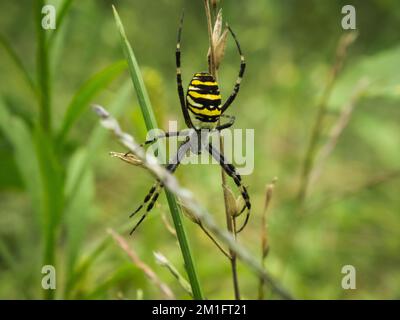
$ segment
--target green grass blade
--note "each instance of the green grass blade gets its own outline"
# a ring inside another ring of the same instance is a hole
[[[56,23],[56,30],[53,31],[50,36],[48,40],[49,45],[52,46],[52,42],[53,43],[55,38],[60,31],[64,21],[64,19],[70,8],[72,4],[73,0],[64,0],[61,4],[57,10]]]
[[[73,98],[71,102],[68,107],[63,119],[62,125],[58,135],[58,142],[61,143],[63,142],[70,129],[74,123],[84,111],[88,106],[92,99],[99,91],[103,89],[123,71],[126,67],[126,63],[123,61],[119,61],[107,67],[90,78],[78,91]]]
[[[75,291],[80,291],[80,287],[82,280],[86,277],[89,272],[91,267],[93,266],[100,255],[113,243],[113,239],[107,234],[106,236],[95,244],[88,255],[82,259],[75,269],[71,276],[67,281],[65,288],[65,298],[71,298],[75,299],[80,297],[75,295]],[[124,233],[129,232],[132,226],[124,224],[115,230],[119,233]]]
[[[34,133],[36,152],[39,164],[42,183],[43,209],[42,216],[44,227],[43,238],[44,236],[44,249],[43,264],[56,266],[56,247],[61,215],[62,215],[64,202],[64,185],[62,168],[58,161],[55,151],[55,147],[50,136],[45,132],[41,126],[36,126]],[[44,294],[46,298],[50,299],[54,298],[54,290],[44,290]]]
[[[26,123],[21,119],[11,115],[8,111],[6,106],[2,99],[0,99],[0,130],[2,130],[6,138],[9,140],[13,147],[14,151],[14,157],[20,173],[31,200],[32,208],[38,216],[41,210],[41,183],[39,165],[35,155],[35,150],[34,143],[32,139],[32,135]]]
[[[81,188],[85,194],[85,188],[82,187],[82,183],[85,183],[85,177],[90,166],[94,159],[93,154],[96,154],[98,148],[102,143],[106,136],[106,132],[100,127],[96,126],[89,138],[85,149],[81,150],[71,166],[72,170],[68,170],[65,186],[65,197],[66,201],[65,208],[65,213],[67,224],[67,233],[72,234],[74,230],[82,230],[80,235],[74,236],[73,243],[69,246],[68,257],[68,272],[67,277],[68,289],[74,286],[75,278],[76,280],[75,269],[76,259],[79,255],[80,245],[83,240],[83,235],[85,226],[86,216],[90,210],[79,210],[81,221],[79,221],[78,217],[74,218],[77,212],[76,207],[82,202]],[[131,81],[127,81],[115,94],[115,99],[110,105],[110,109],[116,116],[120,115],[127,105],[128,100],[131,96]],[[70,293],[66,290],[65,294],[67,298]]]
[[[94,249],[82,260],[68,279],[65,287],[64,298],[69,300],[70,298],[75,299],[79,298],[74,291],[82,291],[80,287],[84,281],[82,280],[85,278],[93,264],[95,263],[97,259],[108,247],[112,242],[109,236],[103,239],[95,245]]]
[[[72,4],[73,0],[64,0],[60,7],[58,11],[57,20],[57,28],[59,28],[61,27],[65,17],[70,8]]]
[[[15,159],[22,177],[32,200],[32,207],[39,218],[42,231],[39,233],[43,236],[44,250],[43,263],[48,264],[55,265],[55,250],[57,229],[63,205],[63,188],[62,173],[61,169],[58,165],[50,139],[49,135],[45,134],[41,126],[37,126],[33,135],[22,120],[9,114],[4,104],[1,102],[0,111],[0,127],[9,141],[13,144]],[[46,290],[46,298],[53,298],[54,290]]]
[[[143,80],[137,61],[125,33],[124,28],[115,7],[113,7],[114,16],[119,33],[120,33],[123,50],[128,63],[130,73],[138,99],[147,129],[150,130],[158,127],[148,95]],[[203,299],[203,297],[197,276],[191,252],[184,227],[181,217],[181,213],[174,196],[167,190],[165,190],[170,210],[176,230],[178,239],[185,264],[186,269],[195,299]]]
[[[35,147],[31,130],[24,120],[8,112],[6,105],[0,98],[0,129],[7,140],[11,144],[14,160],[25,187],[25,191],[30,200],[31,214],[37,219],[33,224],[28,227],[32,231],[30,235],[35,234],[39,237],[45,233],[45,227],[43,217],[43,209],[42,184],[39,166],[36,155]],[[27,245],[26,240],[30,241],[31,237],[24,235],[17,236],[17,241],[10,247],[13,251],[7,252],[7,241],[4,242],[4,246],[0,245],[0,259],[9,265],[9,273],[4,272],[3,277],[12,279],[15,290],[21,290],[24,292],[24,298],[29,298],[30,294],[26,288],[28,283],[27,278],[31,277],[36,278],[25,264],[21,265],[21,261],[29,261],[30,268],[37,268],[39,259],[35,260],[37,253],[34,255],[25,254],[25,251],[32,247]],[[13,261],[13,256],[18,259]],[[26,258],[29,260],[21,260]],[[13,255],[6,255],[10,253]]]
[[[129,43],[125,33],[124,28],[115,7],[113,7],[116,22],[119,33],[120,33],[123,51],[128,63],[129,70],[131,77],[137,96],[138,100],[143,116],[146,126],[148,130],[157,127],[157,123],[153,112],[151,106],[150,100],[146,90],[139,66],[136,59],[132,49]]]
[[[88,141],[86,145],[85,156],[79,164],[79,166],[75,172],[75,174],[70,176],[67,180],[66,183],[65,193],[67,201],[67,205],[68,207],[68,202],[72,201],[77,190],[82,177],[86,169],[90,167],[90,165],[94,160],[93,154],[96,154],[98,148],[102,143],[106,136],[106,132],[102,128],[97,126],[92,132],[89,137]],[[110,105],[110,112],[113,112],[114,115],[118,117],[122,112],[127,105],[127,102],[131,95],[130,92],[131,87],[131,83],[127,81],[117,92],[115,95],[115,99]]]
[[[36,31],[37,53],[36,52],[37,65],[37,77],[39,98],[40,114],[39,120],[42,127],[45,132],[51,133],[52,129],[51,104],[50,71],[49,55],[45,31],[42,27],[42,15],[41,10],[45,4],[44,0],[35,0],[34,10]]]
[[[92,170],[89,169],[84,171],[84,173],[76,187],[75,197],[68,203],[68,207],[65,210],[65,215],[64,224],[66,229],[67,239],[67,277],[70,278],[74,269],[86,231],[86,227],[90,217],[94,192],[94,182]],[[68,185],[68,181],[79,173],[81,166],[81,164],[87,156],[87,149],[78,149],[73,155],[69,163],[67,172],[66,185]]]
[[[37,93],[36,89],[36,85],[34,81],[28,71],[24,66],[22,61],[9,42],[3,35],[0,35],[0,44],[4,49],[11,59],[16,67],[18,69],[28,85],[31,89],[34,94],[36,95]]]

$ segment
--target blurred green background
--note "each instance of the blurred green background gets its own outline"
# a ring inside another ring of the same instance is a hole
[[[154,262],[153,251],[160,251],[184,274],[182,258],[175,238],[166,229],[161,214],[169,215],[164,195],[137,232],[129,238],[128,229],[133,223],[127,216],[143,198],[154,180],[145,170],[109,157],[108,151],[125,151],[99,124],[89,106],[93,101],[113,110],[123,127],[140,141],[145,139],[146,131],[128,72],[121,60],[123,56],[111,6],[116,5],[142,70],[159,125],[166,129],[168,121],[177,119],[183,128],[175,81],[175,44],[179,17],[183,6],[186,12],[182,44],[182,64],[185,86],[194,72],[205,70],[208,45],[206,22],[202,1],[118,1],[47,1],[59,8],[68,3],[61,26],[54,32],[39,29],[41,1],[21,0],[0,2],[0,27],[2,39],[0,75],[0,298],[17,298],[146,299],[163,298],[159,291],[129,259],[106,232],[107,228],[117,229],[135,251],[180,298],[189,298],[169,272]],[[250,191],[253,212],[248,226],[238,239],[260,260],[261,219],[266,184],[278,177],[268,218],[270,251],[265,264],[270,273],[298,299],[400,299],[400,182],[399,178],[400,162],[400,2],[395,0],[344,1],[288,0],[226,1],[222,2],[224,19],[235,29],[248,62],[240,94],[227,113],[237,116],[235,128],[255,128],[255,168],[252,174],[243,178]],[[356,8],[358,38],[350,48],[328,102],[317,150],[329,139],[327,135],[360,79],[366,78],[369,82],[335,148],[325,163],[320,178],[311,186],[300,215],[298,197],[301,171],[320,99],[334,61],[337,44],[343,33],[341,7],[352,3]],[[204,294],[208,299],[233,298],[229,263],[196,225],[184,219]],[[182,184],[191,190],[224,228],[225,219],[219,167],[214,165],[180,167],[176,175]],[[220,72],[220,86],[224,97],[230,94],[240,63],[233,42],[230,38]],[[258,278],[239,262],[239,280],[243,298],[257,298]],[[49,294],[41,288],[41,269],[44,264],[54,264],[57,272],[57,290]],[[342,290],[342,266],[351,264],[357,269],[357,290]],[[267,289],[267,298],[279,298]]]

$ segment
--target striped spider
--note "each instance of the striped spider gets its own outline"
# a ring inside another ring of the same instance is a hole
[[[241,59],[239,75],[234,86],[233,92],[222,105],[220,92],[218,84],[213,75],[208,72],[199,72],[194,74],[189,84],[185,100],[184,90],[182,85],[181,68],[181,52],[180,47],[183,22],[183,14],[178,31],[176,51],[176,78],[179,98],[184,119],[188,129],[175,132],[167,132],[144,142],[142,146],[153,144],[160,138],[164,138],[182,136],[186,136],[185,140],[178,147],[177,153],[172,157],[166,167],[170,173],[174,173],[184,157],[189,152],[196,154],[200,154],[204,151],[209,152],[214,159],[216,159],[223,169],[233,180],[239,189],[245,203],[240,213],[247,209],[245,220],[243,224],[236,232],[240,232],[247,224],[250,214],[251,205],[248,193],[246,187],[242,184],[241,177],[233,165],[227,162],[225,158],[209,141],[209,136],[214,133],[230,127],[234,124],[235,117],[223,114],[236,98],[246,66],[244,57],[242,53],[240,45],[232,29],[228,27],[230,33],[235,41]],[[157,180],[151,188],[141,204],[129,217],[135,216],[143,207],[147,206],[145,211],[132,230],[131,235],[146,217],[153,207],[157,200],[163,187],[162,181]],[[228,119],[228,122],[222,124],[219,122],[221,117]]]

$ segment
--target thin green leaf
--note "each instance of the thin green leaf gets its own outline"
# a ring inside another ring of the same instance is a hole
[[[51,46],[54,40],[57,36],[57,35],[60,31],[67,13],[68,13],[72,4],[73,0],[64,0],[57,10],[58,13],[56,17],[56,30],[53,31],[50,36],[48,40],[49,45]]]
[[[15,160],[22,178],[30,196],[32,205],[32,208],[38,216],[41,211],[42,204],[41,201],[41,183],[39,165],[35,155],[35,149],[31,133],[25,122],[9,113],[3,100],[0,98],[0,128],[13,147]]]
[[[65,58],[65,53],[64,49],[68,48],[69,43],[67,38],[68,34],[68,28],[64,27],[60,28],[57,20],[56,26],[57,26],[53,33],[51,33],[48,42],[50,58],[50,68],[56,72],[59,70]]]
[[[187,293],[192,297],[193,297],[193,295],[190,284],[188,282],[180,273],[176,267],[161,253],[159,252],[153,252],[153,254],[157,263],[162,266],[168,269],[169,271],[178,282],[179,284],[184,290]]]
[[[42,183],[42,191],[43,203],[42,218],[44,229],[43,235],[44,239],[44,252],[43,263],[47,265],[51,265],[55,266],[56,245],[60,219],[62,214],[64,201],[63,197],[64,193],[62,169],[58,161],[54,150],[55,146],[52,142],[50,136],[43,131],[42,126],[36,126],[34,133],[34,137],[37,155],[39,164]],[[46,298],[54,298],[54,290],[45,290],[44,293]]]
[[[73,200],[68,203],[68,207],[65,210],[65,223],[68,241],[67,242],[67,275],[71,275],[73,271],[84,237],[91,210],[94,191],[94,182],[92,170],[85,170],[85,172],[79,183]],[[67,173],[67,182],[78,173],[81,167],[80,164],[84,160],[87,155],[87,149],[78,149],[73,155],[69,163]]]
[[[100,255],[105,251],[112,242],[109,236],[107,236],[97,244],[88,256],[84,258],[77,268],[74,271],[67,280],[64,293],[66,299],[73,298],[79,298],[75,296],[75,291],[79,291],[78,286],[82,286],[83,280],[88,273],[91,267],[95,262]]]
[[[98,148],[102,143],[106,136],[106,132],[100,127],[96,127],[92,132],[89,137],[86,150],[85,151],[85,155],[82,159],[82,161],[78,163],[73,175],[68,178],[66,182],[65,195],[66,195],[67,203],[73,200],[74,196],[76,192],[79,187],[79,184],[85,171],[95,159],[92,154],[96,154]],[[110,107],[110,111],[117,116],[121,114],[127,105],[127,102],[130,97],[130,90],[131,86],[130,81],[127,81],[119,90],[115,95],[115,100],[111,103]]]
[[[149,130],[157,127],[157,123],[153,112],[151,106],[150,100],[146,89],[144,83],[142,75],[138,64],[132,49],[126,36],[124,28],[117,12],[113,5],[114,15],[115,19],[118,30],[120,34],[122,45],[125,57],[128,63],[129,70],[133,84],[134,85],[138,100],[143,116],[147,129]]]
[[[67,232],[75,229],[75,223],[80,223],[78,229],[83,229],[84,223],[89,210],[77,210],[75,205],[81,203],[81,189],[86,192],[82,184],[86,184],[85,177],[90,166],[94,159],[93,154],[96,154],[98,146],[101,145],[106,136],[106,132],[99,127],[96,127],[91,134],[85,149],[81,149],[78,154],[75,155],[75,159],[71,165],[72,170],[68,170],[65,186],[66,210],[67,227]],[[79,242],[82,241],[82,234],[74,238],[74,243],[70,249],[69,256],[69,273],[67,282],[70,289],[75,285],[75,280],[81,277],[80,272],[83,271],[82,275],[94,261],[97,254],[93,258],[86,261],[85,267],[75,271],[76,258],[80,249]],[[131,86],[130,81],[127,81],[115,95],[116,97],[110,107],[114,114],[119,115],[123,112],[124,108],[127,106],[127,102],[130,97],[130,92]],[[82,221],[80,222],[75,213],[82,216]]]
[[[44,179],[43,170],[47,165],[51,166],[47,161],[46,152],[43,152],[43,156],[39,156],[41,162],[35,157],[39,148],[36,148],[32,139],[32,134],[22,120],[7,114],[5,106],[0,109],[0,126],[15,148],[15,154],[16,162],[29,192],[32,202],[32,206],[40,219],[42,230],[40,233],[44,238],[45,248],[44,263],[54,264],[55,230],[52,226],[54,218],[48,218],[57,214],[61,207],[60,202],[57,206],[53,204],[58,203],[59,197],[55,196],[57,189],[60,190],[59,184],[49,183],[48,179]],[[40,140],[40,144],[48,145],[42,135],[38,138],[36,135],[36,141]],[[52,298],[52,293],[47,296]],[[49,190],[55,191],[50,193]],[[53,179],[56,179],[54,175]]]
[[[0,44],[4,49],[11,59],[16,67],[18,69],[25,80],[27,84],[35,95],[37,94],[36,87],[36,86],[31,76],[25,66],[24,66],[22,61],[9,42],[3,35],[0,35]]]
[[[58,142],[61,143],[63,142],[65,138],[73,124],[79,117],[84,111],[93,98],[99,91],[103,89],[123,71],[126,67],[126,63],[122,61],[119,61],[107,67],[90,78],[76,93],[68,107],[63,119],[62,125],[60,131],[58,135]]]
[[[108,248],[111,243],[113,243],[113,239],[107,234],[106,236],[95,244],[88,255],[83,258],[75,269],[73,273],[69,279],[67,279],[67,283],[65,287],[65,298],[78,298],[78,296],[75,296],[75,291],[79,291],[79,290],[82,285],[83,280],[88,274],[91,268],[94,264],[99,256]],[[118,233],[122,234],[128,232],[131,228],[130,224],[123,223],[120,227],[116,229]]]
[[[120,34],[123,51],[128,62],[129,69],[144,119],[147,129],[150,130],[158,127],[146,88],[145,88],[142,75],[134,54],[126,35],[120,18],[114,6],[113,7],[115,21]],[[197,276],[191,252],[181,217],[181,213],[174,196],[167,190],[165,191],[170,210],[176,230],[178,239],[188,275],[191,285],[193,293],[195,299],[199,300],[203,299],[203,297]]]

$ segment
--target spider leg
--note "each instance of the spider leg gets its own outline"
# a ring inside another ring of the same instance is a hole
[[[146,204],[148,202],[151,200],[155,192],[160,188],[161,183],[158,179],[153,185],[148,193],[145,197],[143,201],[133,213],[131,213],[129,217],[131,218],[137,214]]]
[[[220,131],[227,128],[231,127],[234,123],[235,122],[235,118],[234,116],[226,115],[221,115],[221,117],[224,117],[229,119],[227,123],[221,124],[214,128],[213,131]]]
[[[158,180],[152,187],[150,191],[146,196],[145,200],[143,202],[134,213],[133,213],[129,216],[132,217],[138,212],[139,212],[142,207],[150,200],[151,200],[148,206],[147,207],[145,212],[141,217],[136,224],[132,229],[130,233],[131,236],[135,230],[136,230],[146,217],[149,212],[150,212],[157,200],[161,192],[163,186],[161,182]]]
[[[180,136],[185,136],[189,134],[190,133],[186,130],[180,130],[182,131],[172,132],[166,132],[162,134],[156,136],[148,140],[139,145],[142,147],[153,144],[154,143],[159,139],[162,138],[166,138]]]
[[[240,45],[236,36],[230,27],[228,25],[228,28],[231,34],[235,41],[238,51],[240,55],[241,62],[240,67],[239,74],[235,84],[233,92],[228,98],[221,108],[222,113],[229,107],[236,97],[239,91],[242,78],[245,70],[246,64],[245,59],[242,53]]]
[[[189,133],[190,132],[186,129],[175,132],[166,132],[162,134],[156,136],[140,144],[140,147],[151,145],[161,138],[166,138],[178,136],[187,136]],[[129,151],[125,153],[125,157],[126,156],[132,152],[130,151]]]
[[[186,125],[190,128],[194,127],[191,120],[186,104],[184,94],[184,90],[182,85],[181,66],[181,53],[180,49],[181,37],[182,30],[184,17],[184,12],[182,12],[182,14],[178,31],[176,50],[176,74],[178,93],[180,101],[182,111]]]
[[[137,213],[144,207],[147,202],[149,202],[148,206],[147,206],[146,210],[133,228],[130,233],[132,235],[133,233],[143,221],[147,216],[154,206],[164,186],[161,181],[157,180],[155,184],[152,187],[149,192],[146,196],[143,202],[129,217],[133,217]],[[187,140],[180,145],[176,154],[165,168],[171,173],[174,173],[177,168],[185,155],[187,150],[191,147],[190,146]]]
[[[232,178],[239,189],[243,198],[245,202],[244,206],[240,212],[241,213],[247,208],[245,220],[242,226],[238,229],[237,233],[241,232],[247,224],[250,216],[251,205],[249,196],[246,187],[242,184],[240,175],[232,164],[226,162],[224,156],[220,154],[218,150],[217,150],[209,143],[208,149],[209,153],[219,162],[221,166],[228,175]]]

